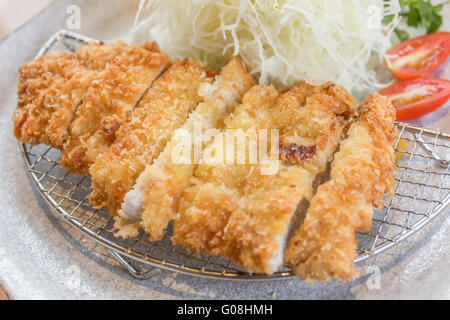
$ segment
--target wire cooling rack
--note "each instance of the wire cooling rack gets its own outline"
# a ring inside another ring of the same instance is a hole
[[[31,179],[43,197],[52,209],[70,225],[109,250],[111,254],[137,278],[147,278],[153,276],[160,268],[193,275],[224,279],[261,280],[287,278],[293,277],[292,270],[285,268],[271,276],[250,274],[223,257],[210,257],[198,256],[188,253],[178,246],[173,246],[170,239],[172,234],[170,228],[159,242],[150,242],[147,235],[143,233],[132,239],[123,239],[114,237],[113,220],[106,211],[93,209],[90,205],[87,196],[91,190],[89,177],[74,175],[58,164],[61,152],[46,145],[33,146],[21,143],[21,150]],[[398,123],[400,135],[395,148],[402,156],[398,163],[398,169],[395,173],[396,183],[394,196],[386,198],[386,206],[382,211],[375,210],[371,230],[357,235],[359,242],[355,263],[361,262],[389,249],[421,229],[444,210],[450,202],[449,160],[450,148],[450,135],[405,124]],[[55,50],[75,50],[88,41],[96,41],[64,30],[55,34],[39,52],[39,56]],[[144,272],[135,266],[134,261],[157,269]]]

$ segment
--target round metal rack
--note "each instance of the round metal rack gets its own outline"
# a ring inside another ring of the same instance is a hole
[[[150,242],[147,235],[143,233],[132,239],[117,238],[113,229],[113,219],[105,210],[97,210],[91,207],[87,198],[90,191],[90,177],[74,175],[58,164],[60,152],[46,145],[33,146],[21,143],[21,149],[29,175],[39,192],[54,211],[73,227],[109,250],[111,254],[136,277],[141,279],[154,276],[160,268],[193,275],[223,279],[255,280],[284,279],[293,277],[291,270],[287,267],[271,276],[250,274],[230,261],[220,257],[196,256],[171,243],[171,230],[169,229],[160,241]],[[406,145],[406,149],[401,148],[402,158],[398,163],[398,169],[395,173],[396,180],[395,195],[386,198],[386,206],[382,211],[375,210],[371,230],[357,235],[359,242],[355,263],[358,263],[389,249],[421,229],[444,210],[450,202],[449,160],[450,135],[405,124],[398,123],[400,137],[405,142],[399,145]],[[39,52],[38,56],[55,50],[74,50],[92,39],[63,30],[55,34]],[[142,271],[135,265],[136,261],[155,268],[149,271]]]

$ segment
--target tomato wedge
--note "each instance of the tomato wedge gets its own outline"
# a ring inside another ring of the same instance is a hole
[[[387,52],[389,63],[386,61],[386,65],[395,77],[402,80],[414,79],[428,76],[444,62],[450,53],[450,32],[437,32],[410,39],[394,47]]]
[[[429,113],[435,110],[444,104],[450,97],[450,81],[437,78],[428,78],[424,79],[416,79],[397,82],[379,91],[379,93],[386,96],[390,99],[397,111],[397,120],[409,120],[417,118]]]

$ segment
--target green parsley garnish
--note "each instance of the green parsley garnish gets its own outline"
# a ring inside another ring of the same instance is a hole
[[[407,26],[416,27],[423,26],[428,34],[437,31],[442,26],[443,19],[440,13],[443,9],[444,5],[450,3],[450,0],[444,2],[436,5],[432,5],[431,0],[400,0],[401,10],[400,15],[406,19]],[[409,39],[409,34],[404,30],[397,28],[396,27],[395,32],[400,41],[404,41]],[[388,15],[383,18],[383,23],[387,23],[391,22],[395,15]]]

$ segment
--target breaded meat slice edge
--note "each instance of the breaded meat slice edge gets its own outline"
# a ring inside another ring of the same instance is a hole
[[[223,67],[220,74],[212,85],[202,88],[205,101],[199,104],[190,116],[184,126],[174,133],[171,140],[164,151],[152,165],[148,165],[139,178],[135,187],[126,196],[120,212],[122,219],[135,221],[147,231],[153,239],[159,239],[170,221],[176,216],[179,198],[184,190],[190,183],[190,179],[193,175],[196,165],[196,160],[192,157],[188,163],[175,163],[172,158],[173,151],[179,144],[181,139],[186,136],[204,135],[208,131],[220,131],[223,127],[223,121],[226,115],[233,111],[236,105],[240,103],[243,95],[255,84],[253,77],[248,73],[242,60],[238,57],[233,57],[227,65]],[[206,139],[198,145],[200,156],[205,145]],[[188,141],[193,152],[196,146],[193,138]],[[116,225],[120,226],[121,222]]]
[[[90,84],[97,74],[105,68],[107,64],[112,62],[114,58],[123,52],[126,46],[124,42],[119,41],[111,44],[91,43],[82,47],[75,53],[62,51],[49,54],[29,63],[25,64],[19,68],[18,95],[18,105],[13,117],[15,135],[21,141],[32,144],[45,143],[56,148],[61,148],[67,136],[67,130],[72,120],[76,109],[84,98]]]
[[[330,155],[339,141],[346,120],[353,112],[353,107],[357,103],[344,89],[331,83],[327,83],[321,86],[313,86],[300,82],[284,92],[271,104],[252,103],[257,100],[248,97],[247,104],[240,107],[226,122],[228,128],[277,128],[280,132],[280,169],[276,175],[262,175],[262,165],[237,165],[199,166],[196,172],[196,183],[185,192],[179,211],[179,218],[175,221],[173,243],[182,245],[188,250],[199,254],[222,255],[231,259],[251,272],[271,274],[277,270],[283,262],[284,240],[299,202],[305,197],[312,197],[312,183],[317,173],[324,170]],[[268,92],[261,96],[270,96]],[[310,135],[313,130],[316,134]]]
[[[81,173],[86,174],[98,155],[106,151],[115,140],[117,131],[130,115],[133,109],[153,82],[166,68],[170,62],[168,55],[160,52],[156,43],[147,43],[143,45],[129,45],[124,52],[113,61],[92,83],[88,90],[86,97],[78,109],[69,129],[69,136],[63,147],[60,163],[74,173]]]
[[[343,281],[352,280],[358,273],[353,262],[357,245],[356,232],[362,230],[369,230],[374,206],[380,209],[384,203],[384,193],[393,191],[395,181],[392,173],[396,169],[394,157],[393,145],[398,135],[397,129],[394,123],[395,117],[395,110],[390,102],[384,97],[374,92],[359,108],[359,117],[348,130],[347,137],[340,145],[339,152],[335,154],[331,170],[331,179],[320,186],[310,205],[303,223],[291,239],[286,252],[285,259],[298,277],[309,282],[320,281],[325,282],[333,278]]]
[[[116,140],[106,152],[99,156],[89,170],[92,180],[93,190],[89,197],[91,203],[95,208],[107,207],[111,215],[116,215],[124,196],[133,186],[147,164],[151,164],[163,149],[170,139],[173,132],[184,124],[190,113],[203,99],[200,90],[203,86],[209,85],[213,82],[215,73],[206,69],[192,59],[176,60],[173,65],[168,68],[164,74],[155,81],[132,112],[130,120],[125,122],[116,133]]]

